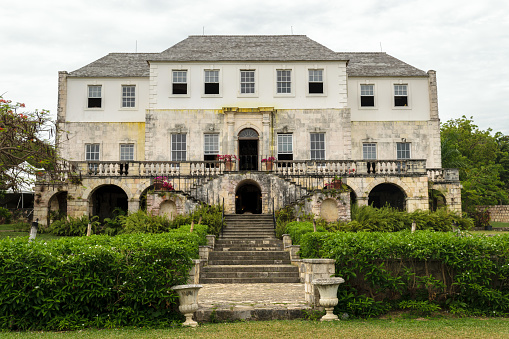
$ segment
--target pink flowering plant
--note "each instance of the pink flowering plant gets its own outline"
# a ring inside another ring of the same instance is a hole
[[[271,162],[275,161],[276,159],[276,158],[272,156],[267,158],[262,159],[262,163]]]
[[[238,159],[236,155],[227,154],[225,155],[218,155],[218,160],[221,160],[226,162],[230,162]]]
[[[172,184],[167,177],[163,176],[159,176],[155,178],[154,179],[154,183],[160,183],[163,190],[173,191],[174,189],[174,188]]]

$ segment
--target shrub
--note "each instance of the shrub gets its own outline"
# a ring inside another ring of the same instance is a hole
[[[82,236],[87,234],[88,225],[90,222],[92,233],[95,234],[98,232],[100,224],[97,220],[99,218],[95,217],[89,218],[88,216],[76,217],[68,217],[57,220],[52,223],[47,231],[55,235],[62,236]]]
[[[7,224],[11,223],[12,215],[12,213],[6,208],[0,207],[0,224]]]
[[[286,233],[289,234],[292,240],[292,243],[296,245],[301,244],[301,239],[304,234],[310,233],[314,233],[314,228],[313,223],[308,221],[300,222],[295,221],[287,224],[286,227]],[[327,232],[322,226],[317,226],[317,232]]]
[[[418,231],[413,234],[407,231],[393,233],[371,232],[360,232],[310,233],[303,236],[301,242],[301,256],[332,258],[336,260],[336,275],[344,278],[345,282],[338,293],[339,303],[336,311],[361,316],[372,316],[368,308],[373,306],[377,309],[406,308],[422,313],[433,312],[439,308],[448,309],[457,313],[476,315],[505,315],[509,313],[509,235],[501,235],[496,237],[474,236],[460,236],[451,232]]]
[[[164,234],[127,234],[114,237],[100,236],[65,238],[46,243],[39,241],[28,243],[26,238],[8,238],[0,240],[0,328],[14,330],[45,329],[58,330],[88,327],[149,326],[169,325],[176,321],[180,321],[182,316],[178,311],[177,296],[170,290],[171,286],[185,283],[192,263],[191,258],[198,255],[199,232],[189,233],[180,229]]]

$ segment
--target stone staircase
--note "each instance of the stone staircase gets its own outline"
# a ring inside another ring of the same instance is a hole
[[[243,215],[225,215],[226,225],[220,238],[216,241],[214,251],[209,253],[208,265],[203,268],[200,275],[200,283],[300,283],[298,267],[291,265],[289,252],[284,251],[282,241],[275,238],[273,215],[245,214]]]

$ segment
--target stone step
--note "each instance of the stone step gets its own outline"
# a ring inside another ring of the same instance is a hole
[[[241,240],[260,239],[275,239],[275,238],[274,234],[270,235],[256,235],[247,234],[243,235],[224,235],[223,234],[222,239],[237,239]]]
[[[200,278],[200,284],[214,284],[221,283],[226,284],[230,283],[235,284],[262,283],[299,283],[301,279],[292,277],[260,277],[256,278]]]
[[[201,272],[201,278],[207,279],[210,278],[299,278],[299,274],[294,272],[237,272],[234,271],[230,272]]]
[[[225,260],[221,259],[212,259],[214,260],[209,259],[208,264],[209,266],[214,265],[269,265],[288,264],[292,263],[289,258],[287,259],[258,259],[260,260],[255,259],[251,260],[245,259],[240,260],[232,259]],[[224,252],[227,253],[229,252]]]
[[[231,230],[233,231],[224,231],[222,235],[223,238],[227,236],[230,237],[238,235],[240,237],[248,236],[259,237],[261,236],[266,237],[268,236],[275,237],[274,231],[267,231],[249,232],[235,231]]]
[[[298,272],[298,267],[293,265],[283,264],[285,265],[209,265],[202,268],[203,272],[230,272],[233,270],[237,272]]]
[[[289,252],[265,251],[214,251],[209,253],[209,263],[218,260],[222,260],[226,261],[229,260],[235,261],[250,260],[248,261],[257,260],[289,260]]]
[[[224,246],[218,247],[217,245],[214,249],[214,251],[219,251],[217,252],[224,251],[234,252],[239,251],[279,251],[283,250],[282,247],[278,246],[272,246],[274,247],[266,246],[261,246],[257,247],[253,246],[245,246],[234,245],[230,246]]]

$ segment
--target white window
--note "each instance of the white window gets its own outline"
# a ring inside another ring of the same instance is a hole
[[[363,159],[366,160],[374,160],[377,158],[376,153],[376,143],[363,143]]]
[[[309,74],[308,93],[311,94],[322,94],[324,93],[323,84],[323,70],[319,69],[311,69],[307,71],[310,73]]]
[[[99,161],[100,157],[100,145],[98,144],[86,144],[86,151],[85,155],[86,161]]]
[[[255,71],[253,70],[241,70],[240,72],[241,77],[240,82],[240,93],[243,94],[254,94],[255,92]]]
[[[188,94],[187,85],[187,70],[176,70],[172,71],[172,94],[177,95],[183,95]]]
[[[325,134],[323,133],[311,133],[310,136],[311,143],[310,147],[311,151],[311,160],[325,160]]]
[[[360,88],[361,90],[361,98],[360,96],[361,102],[361,107],[374,107],[375,105],[374,89],[374,85],[372,84],[361,84]]]
[[[400,160],[406,159],[410,159],[411,155],[411,144],[409,143],[397,143],[397,159]]]
[[[134,144],[120,144],[120,161],[133,161],[134,159]]]
[[[136,105],[135,97],[136,87],[135,85],[123,85],[122,88],[122,107],[125,108],[134,108]]]
[[[205,77],[204,90],[204,94],[219,94],[219,70],[205,70],[204,77]]]
[[[291,92],[291,70],[277,70],[277,93],[280,94],[290,94]]]
[[[278,160],[293,160],[293,135],[291,134],[279,134],[277,135],[278,151]]]
[[[217,157],[219,153],[219,135],[217,134],[204,134],[204,161],[213,161],[217,160]],[[207,164],[207,168],[211,168],[210,164],[211,163]]]
[[[186,134],[172,134],[171,137],[171,161],[185,161],[186,159]]]
[[[101,108],[102,106],[102,85],[89,85],[88,88],[88,100],[87,107],[90,108]]]
[[[409,106],[408,105],[408,85],[404,84],[398,84],[394,85],[394,106],[399,107]]]

